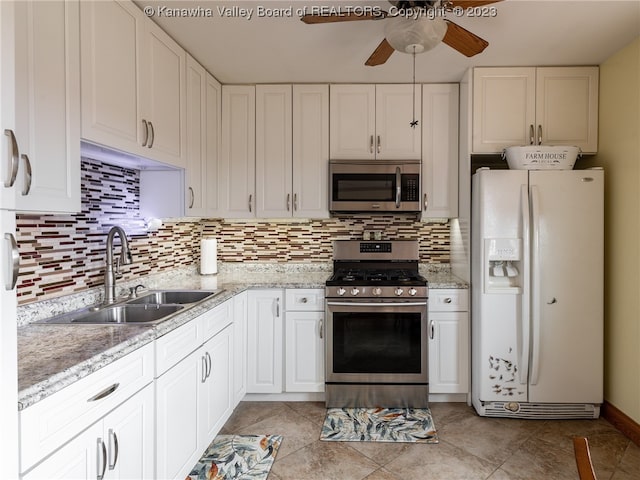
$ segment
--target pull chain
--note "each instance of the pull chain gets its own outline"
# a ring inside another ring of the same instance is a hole
[[[415,91],[416,87],[415,72],[415,55],[416,57],[415,44],[413,47],[413,119],[410,124],[411,128],[415,128],[417,127],[419,122],[416,118],[415,105],[415,100],[416,96]]]

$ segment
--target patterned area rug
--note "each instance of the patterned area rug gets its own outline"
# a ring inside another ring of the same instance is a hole
[[[328,441],[353,441],[386,442],[433,443],[439,442],[431,414],[429,408],[328,408],[321,434],[321,440]]]
[[[218,435],[210,445],[202,457],[185,480],[262,480],[266,479],[272,466],[283,437],[279,435]]]

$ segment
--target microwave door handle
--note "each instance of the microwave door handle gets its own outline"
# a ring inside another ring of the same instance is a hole
[[[396,208],[400,208],[401,200],[401,169],[400,167],[396,167],[396,198],[395,205],[396,203]]]

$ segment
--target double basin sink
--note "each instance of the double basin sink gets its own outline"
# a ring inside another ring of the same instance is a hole
[[[36,322],[47,324],[93,324],[116,325],[153,325],[165,320],[172,315],[206,300],[222,292],[224,290],[159,290],[148,292],[140,296],[118,303],[111,305],[85,308]]]

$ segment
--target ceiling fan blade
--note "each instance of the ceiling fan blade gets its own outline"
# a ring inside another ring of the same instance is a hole
[[[370,66],[375,66],[383,64],[387,61],[394,51],[394,49],[385,38],[382,41],[374,51],[365,63],[365,65]]]
[[[480,53],[490,44],[487,41],[458,25],[448,20],[447,19],[448,28],[442,41],[469,58]]]
[[[503,1],[504,0],[450,0],[449,6],[452,7],[470,8],[479,7]]]
[[[301,17],[301,21],[307,24],[317,24],[354,21],[367,20],[378,20],[386,18],[388,12],[382,11],[369,14],[343,13],[345,14],[340,13],[323,15],[317,14],[306,14]]]

